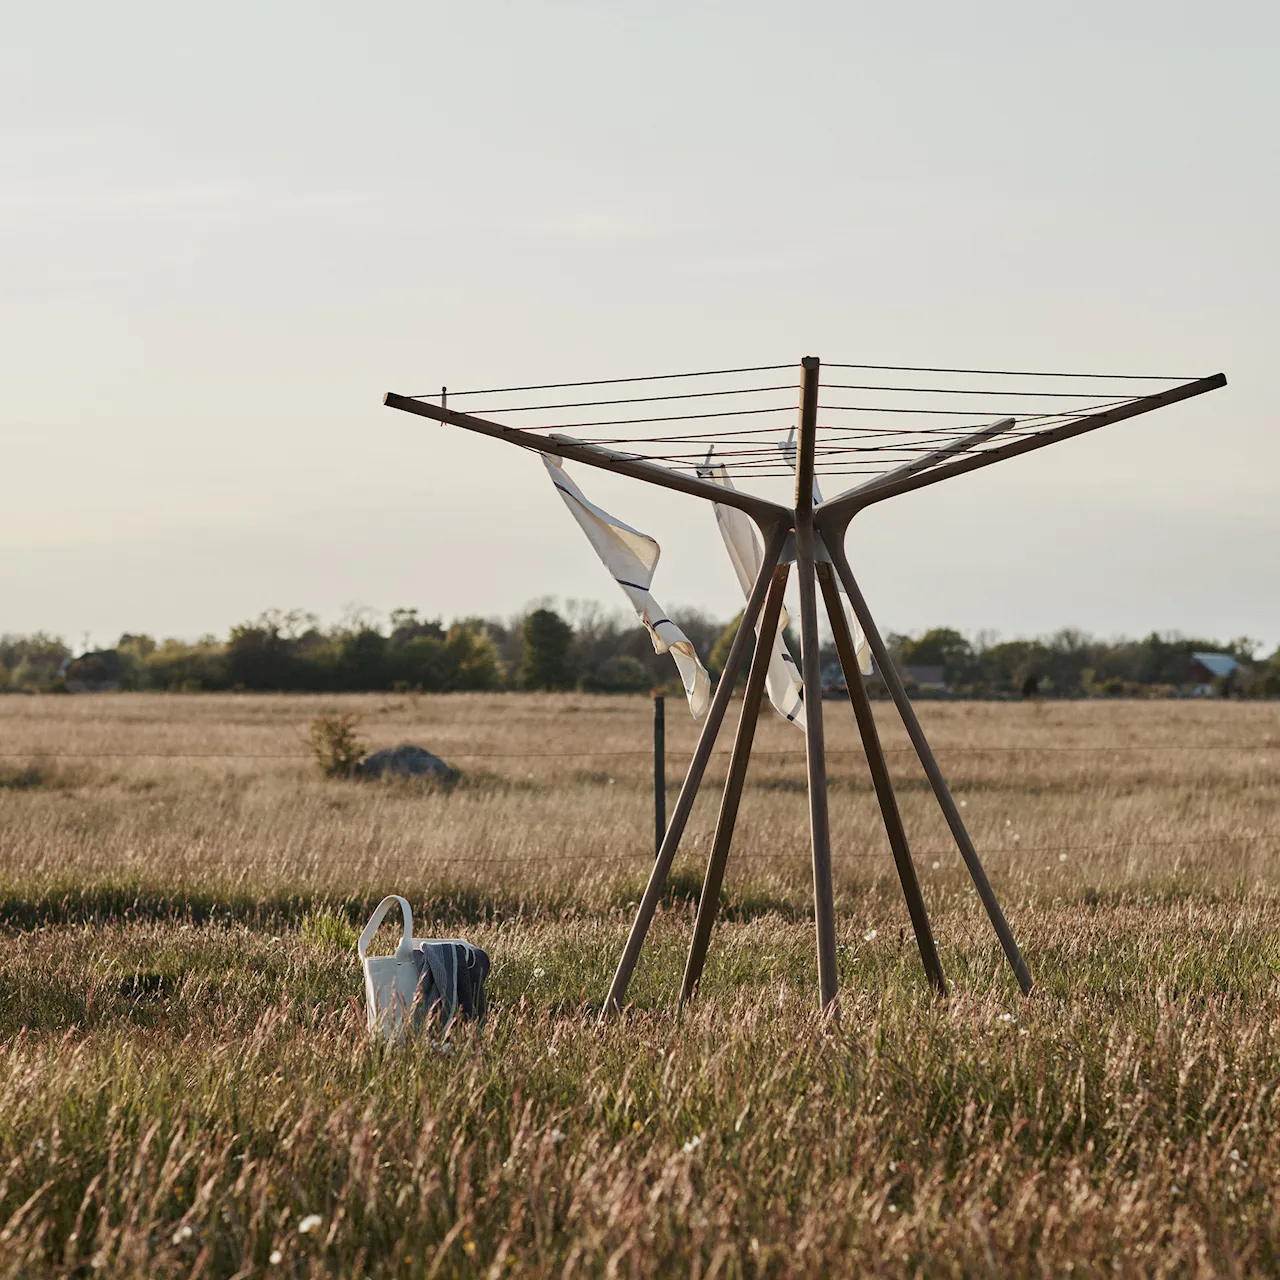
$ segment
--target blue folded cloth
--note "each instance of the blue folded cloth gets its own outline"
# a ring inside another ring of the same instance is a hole
[[[464,1020],[483,1020],[487,1010],[485,983],[490,970],[490,961],[486,952],[462,939],[413,941],[413,958],[419,977],[413,1008],[413,1026],[415,1030],[432,1017],[439,1021],[441,1037],[447,1033],[455,1017],[460,1013]]]

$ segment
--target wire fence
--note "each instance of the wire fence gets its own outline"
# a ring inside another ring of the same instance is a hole
[[[1148,839],[1089,845],[1024,846],[1019,844],[981,849],[982,857],[1005,856],[1067,856],[1095,856],[1151,849],[1218,847],[1235,844],[1273,844],[1280,841],[1280,832],[1224,836],[1209,836],[1176,840]],[[571,854],[488,857],[447,856],[433,860],[444,864],[470,866],[581,863],[604,865],[632,862],[653,862],[652,854],[643,849],[605,854]],[[732,862],[775,863],[809,863],[810,853],[800,850],[789,852],[733,852]],[[882,850],[831,850],[834,861],[880,860],[889,868],[894,864],[887,844]],[[912,849],[913,859],[959,858],[955,846],[942,849]]]
[[[1280,740],[1251,743],[1189,743],[1052,745],[978,746],[970,744],[931,744],[935,754],[967,755],[1084,754],[1121,755],[1164,751],[1261,753],[1280,750]],[[127,750],[74,751],[33,749],[0,752],[0,759],[117,759],[310,760],[313,753],[304,750],[283,752]],[[570,752],[531,751],[527,752],[462,752],[441,748],[450,759],[537,759],[652,758],[651,749],[597,750]],[[807,754],[804,747],[784,749],[753,749],[751,757],[802,758]],[[862,747],[826,747],[826,756],[863,756]],[[883,745],[884,753],[911,754],[916,749],[910,745]],[[674,746],[667,748],[667,756],[692,756],[695,748]],[[712,758],[731,756],[730,748],[712,751]]]
[[[1015,844],[982,848],[982,857],[1062,858],[1107,856],[1150,849],[1181,849],[1249,845],[1273,845],[1280,841],[1280,830],[1166,839],[1148,838],[1097,844],[1025,845],[1015,839]],[[985,746],[969,744],[941,744],[933,749],[941,755],[1097,755],[1113,757],[1160,752],[1263,753],[1280,751],[1280,740],[1242,743],[1178,743]],[[23,751],[0,751],[0,759],[25,761],[52,760],[311,760],[313,755],[305,750],[268,752],[225,751],[121,750],[68,751],[35,749]],[[617,866],[652,862],[653,853],[642,848],[610,853],[482,856],[434,856],[433,861],[444,865],[469,867],[559,865]],[[447,752],[450,760],[584,760],[652,757],[652,749],[566,751],[562,752]],[[757,864],[803,864],[810,858],[806,851],[742,852],[734,853],[734,861]],[[836,862],[882,861],[887,868],[893,863],[887,845],[883,848],[858,850],[838,849],[831,851]],[[805,750],[801,748],[757,750],[752,755],[776,758],[804,758]],[[914,850],[912,855],[920,861],[955,856],[955,847]],[[828,748],[827,755],[862,756],[862,747]],[[667,756],[691,756],[693,748],[667,747]],[[909,745],[883,747],[886,752],[911,753],[915,749]],[[712,758],[728,759],[730,749],[712,751]]]

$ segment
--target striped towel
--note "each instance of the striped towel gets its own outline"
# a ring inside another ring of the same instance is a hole
[[[631,601],[641,622],[649,632],[656,653],[670,652],[682,679],[690,709],[695,718],[702,718],[710,703],[710,679],[691,642],[679,626],[671,621],[649,590],[660,555],[660,547],[655,539],[632,528],[589,501],[565,471],[561,460],[545,455],[540,455],[557,490],[604,565]]]

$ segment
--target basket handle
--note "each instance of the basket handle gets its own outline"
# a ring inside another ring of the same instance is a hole
[[[362,961],[366,958],[368,947],[375,933],[393,906],[398,903],[402,911],[403,926],[402,936],[395,953],[395,959],[406,960],[412,957],[412,932],[413,924],[411,907],[406,899],[398,895],[390,895],[382,900],[374,912],[359,939],[357,948],[359,957]]]

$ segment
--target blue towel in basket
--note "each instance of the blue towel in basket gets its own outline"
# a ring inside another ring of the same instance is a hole
[[[447,1032],[459,1012],[465,1020],[483,1021],[487,1010],[485,983],[490,970],[490,961],[486,952],[462,939],[414,941],[414,961],[419,977],[413,1008],[413,1025],[415,1030],[430,1018],[438,1019],[442,1038]]]

